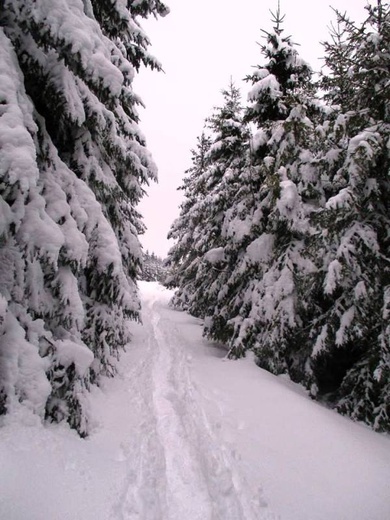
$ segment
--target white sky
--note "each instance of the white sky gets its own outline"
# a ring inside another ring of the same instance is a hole
[[[151,51],[162,63],[165,73],[143,70],[135,82],[135,91],[141,95],[147,110],[140,110],[141,128],[146,136],[148,147],[152,153],[159,169],[159,183],[150,187],[147,195],[138,207],[149,230],[141,238],[144,248],[165,257],[172,244],[165,238],[173,221],[179,214],[179,205],[182,199],[182,192],[177,190],[183,179],[185,170],[191,166],[191,149],[196,147],[196,139],[201,133],[204,120],[221,101],[220,91],[228,86],[230,76],[242,90],[242,99],[245,104],[249,85],[240,81],[252,71],[253,66],[264,62],[257,42],[261,41],[261,29],[272,30],[270,9],[274,11],[277,6],[277,0],[165,0],[172,11],[166,18],[144,21],[143,27],[152,41]],[[286,16],[284,24],[285,35],[291,35],[294,42],[300,43],[300,56],[310,63],[318,71],[322,63],[318,60],[323,54],[320,42],[328,39],[328,26],[335,17],[330,5],[348,14],[352,20],[361,21],[366,17],[365,0],[281,0],[281,10]]]

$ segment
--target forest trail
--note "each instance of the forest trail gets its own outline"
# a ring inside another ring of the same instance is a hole
[[[390,480],[390,436],[378,434],[327,409],[309,399],[304,389],[282,376],[276,377],[258,368],[250,357],[237,361],[225,360],[226,350],[202,338],[201,321],[168,306],[172,293],[156,283],[141,282],[140,286],[143,308],[143,324],[133,324],[133,341],[119,361],[117,378],[103,380],[100,388],[92,387],[89,396],[91,432],[85,441],[65,425],[43,425],[37,417],[24,412],[20,417],[6,417],[0,431],[0,520],[360,520],[382,520],[390,518],[389,484]]]
[[[143,326],[141,334],[144,338],[145,356],[140,366],[133,366],[130,380],[137,380],[138,399],[144,411],[144,419],[138,434],[141,448],[138,463],[138,478],[136,482],[129,478],[129,487],[121,498],[120,508],[123,520],[149,519],[154,520],[181,520],[185,518],[196,520],[268,520],[279,518],[263,508],[257,497],[251,497],[248,493],[248,485],[235,466],[235,454],[219,441],[202,405],[203,397],[192,380],[190,367],[192,362],[191,347],[188,336],[188,316],[171,310],[168,306],[170,293],[152,283],[143,287]],[[177,321],[178,317],[183,318],[180,326]],[[199,347],[197,337],[193,347]]]
[[[390,439],[376,434],[312,402],[301,387],[284,378],[272,376],[256,367],[252,360],[230,361],[225,359],[226,350],[203,339],[201,333],[201,321],[168,306],[172,293],[156,283],[141,283],[143,325],[135,331],[134,346],[142,348],[142,354],[128,370],[127,376],[132,388],[137,390],[138,410],[135,415],[142,416],[127,465],[134,471],[134,456],[139,445],[137,479],[128,479],[129,484],[118,503],[122,520],[302,520],[375,520],[381,520],[390,515],[386,482],[380,476],[390,459]],[[390,478],[390,464],[386,472]]]

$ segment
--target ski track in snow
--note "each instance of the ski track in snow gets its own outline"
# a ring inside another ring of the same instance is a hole
[[[164,300],[159,299],[154,291],[143,303],[143,318],[147,350],[141,364],[130,376],[137,391],[137,397],[145,414],[138,437],[130,449],[132,454],[138,450],[137,466],[128,475],[125,488],[113,515],[120,513],[121,520],[211,520],[277,520],[276,516],[264,509],[267,505],[257,498],[248,497],[245,484],[235,469],[234,454],[218,440],[200,404],[201,400],[190,376],[189,365],[192,356],[185,353],[179,331],[164,312]]]
[[[236,361],[222,360],[227,352],[201,338],[200,320],[168,307],[172,293],[157,283],[140,283],[143,306],[143,325],[133,324],[133,342],[118,364],[118,376],[112,379],[103,378],[100,387],[92,386],[89,398],[91,409],[91,433],[86,440],[81,439],[63,423],[58,425],[42,424],[38,417],[21,408],[18,416],[2,416],[0,431],[0,520],[363,520],[386,520],[390,518],[389,482],[390,478],[390,436],[378,434],[323,407],[308,398],[303,388],[282,377],[276,377],[258,368],[250,357]]]

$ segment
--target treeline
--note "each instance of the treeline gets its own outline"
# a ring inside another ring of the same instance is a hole
[[[167,269],[165,265],[164,260],[160,257],[158,257],[155,253],[151,253],[147,250],[143,256],[143,262],[141,272],[140,279],[144,281],[156,281],[162,283],[164,283],[167,273]]]
[[[308,388],[312,397],[328,402],[340,412],[382,430],[390,430],[390,169],[390,22],[389,5],[378,0],[377,6],[367,6],[368,18],[359,26],[336,10],[337,23],[324,47],[326,70],[315,81],[309,65],[300,57],[291,37],[284,35],[281,13],[274,15],[272,31],[264,33],[265,42],[261,47],[261,62],[246,79],[251,86],[246,107],[241,104],[239,91],[232,82],[223,93],[223,102],[206,121],[204,130],[192,152],[192,164],[183,181],[184,200],[179,218],[173,223],[169,236],[177,242],[167,256],[171,274],[167,283],[177,289],[172,303],[203,319],[205,337],[228,344],[230,358],[240,357],[249,350],[254,352],[259,365],[275,374],[285,373]]]
[[[149,41],[138,20],[152,16],[163,16],[169,11],[160,0],[122,2],[53,0],[49,3],[35,0],[1,0],[0,5],[0,386],[0,413],[36,414],[48,420],[65,420],[83,436],[88,433],[88,413],[86,390],[102,376],[115,374],[115,361],[131,338],[130,320],[139,320],[140,309],[136,281],[141,269],[142,253],[138,237],[145,229],[136,207],[149,182],[156,179],[156,169],[138,124],[137,106],[142,103],[132,87],[134,76],[142,65],[160,70],[159,62],[148,53]]]

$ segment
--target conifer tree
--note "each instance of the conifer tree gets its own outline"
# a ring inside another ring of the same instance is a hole
[[[204,176],[204,180],[207,191],[201,202],[203,218],[199,235],[202,237],[202,255],[198,268],[195,283],[195,290],[191,312],[198,316],[209,317],[213,312],[218,300],[219,294],[229,276],[233,258],[224,250],[228,243],[222,229],[225,215],[234,204],[240,183],[240,177],[243,173],[247,160],[249,141],[249,133],[247,127],[242,120],[243,116],[239,90],[231,81],[228,88],[222,91],[223,101],[221,106],[215,108],[211,117],[207,119],[207,125],[211,135],[211,146],[207,155],[208,167]]]
[[[142,270],[141,272],[140,279],[146,281],[157,281],[163,283],[166,277],[166,270],[163,259],[159,257],[154,253],[150,253],[146,251],[143,258]]]
[[[274,31],[266,34],[266,44],[262,46],[262,53],[267,62],[246,79],[252,83],[245,119],[258,127],[252,142],[252,153],[247,175],[242,177],[242,185],[236,205],[226,216],[224,226],[235,245],[237,262],[225,289],[226,295],[215,310],[215,320],[219,326],[211,326],[207,332],[214,340],[229,337],[230,355],[238,356],[248,349],[254,349],[260,365],[275,373],[291,370],[302,378],[303,359],[298,360],[292,337],[303,325],[306,312],[304,300],[300,298],[305,274],[313,272],[316,268],[306,253],[305,245],[312,233],[308,216],[321,203],[321,190],[317,174],[312,163],[313,155],[310,149],[315,138],[315,119],[319,111],[311,78],[311,69],[299,56],[290,37],[283,36],[282,19],[279,9],[274,17]],[[237,234],[239,228],[242,238],[235,242],[233,233]],[[222,315],[225,322],[225,330],[220,328]]]
[[[242,121],[242,110],[239,91],[231,81],[228,89],[222,91],[223,103],[220,107],[216,107],[211,117],[206,120],[206,127],[210,134],[208,149],[205,154],[202,170],[192,171],[195,175],[189,189],[199,193],[195,203],[192,199],[193,191],[188,191],[179,222],[182,227],[185,220],[190,218],[190,229],[193,229],[189,243],[192,252],[191,273],[188,278],[177,279],[179,290],[174,298],[174,304],[185,308],[194,315],[204,317],[210,313],[216,304],[216,299],[228,271],[223,250],[226,243],[222,233],[222,225],[225,213],[231,205],[236,195],[238,180],[247,153],[248,141],[248,132]],[[185,267],[173,259],[173,254],[184,241],[180,240],[169,255],[173,269],[180,272],[183,268],[189,274]],[[185,301],[180,297],[185,294]]]
[[[389,187],[390,155],[388,145],[390,134],[390,89],[388,80],[390,36],[390,20],[389,5],[378,1],[377,7],[368,6],[368,19],[359,27],[346,16],[336,11],[338,28],[333,35],[333,41],[325,44],[326,62],[331,73],[321,81],[328,100],[339,105],[335,116],[329,125],[327,141],[331,146],[324,152],[322,161],[327,172],[328,190],[326,208],[320,215],[323,243],[322,248],[321,285],[317,285],[317,294],[313,298],[321,312],[312,331],[314,346],[312,361],[314,377],[313,393],[327,396],[341,412],[368,423],[379,429],[390,429],[390,400],[389,313],[388,309],[389,281]],[[340,71],[348,75],[348,88]]]
[[[178,288],[172,301],[174,306],[187,310],[191,304],[194,288],[194,284],[200,256],[198,249],[199,234],[203,217],[201,210],[202,201],[206,193],[204,178],[208,165],[207,154],[210,147],[210,139],[203,130],[201,136],[197,138],[197,147],[191,151],[192,167],[185,171],[186,176],[180,189],[184,191],[184,200],[180,207],[180,215],[173,223],[167,237],[176,240],[175,245],[170,249],[166,262],[169,273],[165,282],[167,287]]]
[[[126,8],[123,3],[90,2],[59,0],[2,0],[0,14],[2,75],[0,122],[3,158],[0,168],[2,220],[0,289],[1,293],[1,379],[2,411],[10,411],[21,402],[42,416],[59,420],[64,418],[83,435],[87,433],[87,416],[83,396],[85,388],[102,374],[114,374],[113,360],[130,339],[129,319],[139,319],[139,307],[135,279],[141,263],[141,251],[137,236],[144,228],[135,207],[145,191],[143,186],[156,177],[156,170],[138,126],[137,105],[141,102],[132,89],[132,79],[141,64],[159,68],[158,62],[147,53],[148,41],[138,22],[139,17],[166,14],[167,10],[160,1],[129,2]]]

